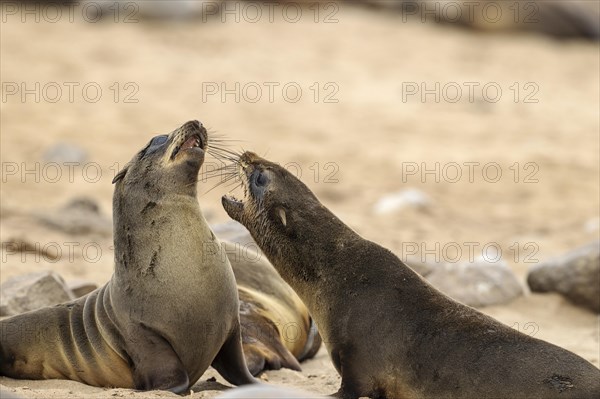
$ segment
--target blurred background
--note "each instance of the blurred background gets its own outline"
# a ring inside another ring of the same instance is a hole
[[[213,134],[232,139],[231,150],[252,150],[283,165],[300,177],[331,210],[361,235],[386,247],[417,267],[445,269],[442,279],[456,284],[446,289],[456,298],[472,287],[475,296],[500,295],[501,299],[470,303],[517,329],[535,324],[534,335],[569,349],[599,365],[599,318],[592,306],[574,304],[568,295],[531,293],[526,281],[529,270],[592,242],[583,259],[595,259],[599,234],[600,92],[599,1],[418,1],[267,2],[197,1],[159,1],[1,2],[1,155],[2,160],[1,215],[2,263],[0,281],[29,272],[53,270],[68,280],[81,279],[103,285],[113,271],[111,227],[112,177],[154,135],[167,133],[190,119],[199,119]],[[217,186],[219,160],[208,156],[199,187],[199,201],[207,219],[212,226],[229,221],[219,202],[229,187]],[[511,275],[486,275],[483,286],[476,276],[451,275],[482,261]],[[314,379],[295,384],[326,393],[335,390]],[[326,375],[336,376],[325,357],[319,365]],[[503,280],[518,281],[507,295]]]

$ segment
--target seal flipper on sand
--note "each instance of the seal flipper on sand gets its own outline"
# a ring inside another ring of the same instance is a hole
[[[133,376],[136,389],[143,390],[166,390],[178,394],[185,393],[188,389],[190,384],[189,377],[181,361],[167,340],[153,331],[141,322],[133,335],[136,341],[132,348],[141,348],[140,352],[134,349],[129,354],[133,362]],[[152,348],[151,352],[148,348]]]
[[[256,342],[252,344],[244,345],[244,354],[246,358],[246,363],[251,374],[255,376],[264,370],[278,370],[282,368],[286,368],[297,371],[302,371],[299,362],[288,349],[283,346],[279,340],[273,337],[266,343],[260,342]]]
[[[258,383],[253,377],[246,366],[246,362],[243,353],[241,341],[240,327],[239,322],[225,342],[211,364],[230,384],[239,385]]]

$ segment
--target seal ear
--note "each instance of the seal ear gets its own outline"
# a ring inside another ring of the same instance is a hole
[[[278,207],[276,210],[276,212],[282,223],[285,228],[287,225],[287,218],[286,213],[284,208]]]
[[[128,166],[125,166],[121,171],[116,174],[112,181],[112,184],[114,184],[119,181],[123,179],[128,170]]]

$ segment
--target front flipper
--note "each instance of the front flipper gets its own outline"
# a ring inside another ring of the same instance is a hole
[[[211,365],[230,383],[236,385],[241,385],[259,383],[249,372],[242,350],[240,327],[238,323],[227,340],[223,345]]]
[[[129,343],[128,353],[133,363],[133,376],[136,390],[166,390],[178,394],[185,393],[189,387],[189,379],[188,374],[179,358],[168,341],[145,325],[141,324],[131,332],[133,338]]]
[[[282,368],[288,368],[297,371],[301,371],[301,367],[297,359],[279,342],[268,342],[272,347],[268,347],[264,342],[257,341],[253,343],[243,343],[243,350],[246,360],[250,373],[255,376],[264,370],[278,370]]]

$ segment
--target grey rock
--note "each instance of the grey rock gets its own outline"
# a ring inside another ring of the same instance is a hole
[[[109,237],[112,233],[112,221],[106,216],[100,212],[100,208],[93,199],[85,197],[79,197],[73,199],[63,207],[53,212],[47,212],[38,215],[39,220],[50,227],[72,235],[89,234],[94,233]]]
[[[75,280],[71,280],[67,282],[67,287],[77,299],[78,298],[84,296],[98,288],[97,284],[84,280],[76,279]]]
[[[432,202],[428,195],[421,191],[416,189],[409,188],[401,190],[395,193],[388,194],[380,198],[373,206],[373,212],[377,214],[388,214],[396,212],[405,208],[413,208],[421,210],[426,210],[431,206]]]
[[[69,301],[74,299],[74,295],[70,292],[63,279],[57,274],[49,271],[22,275],[10,278],[3,283],[0,287],[0,316],[9,316]]]
[[[88,159],[88,155],[86,151],[80,147],[74,144],[61,142],[56,144],[47,150],[43,155],[43,160],[48,163],[53,162],[61,164],[66,163],[78,163],[81,167]]]
[[[600,241],[595,241],[589,244],[567,253],[562,256],[546,261],[530,269],[527,279],[528,285],[533,292],[558,292],[576,304],[600,314]]]
[[[176,1],[168,0],[92,0],[84,0],[84,2],[94,3],[96,7],[90,7],[91,11],[87,18],[90,21],[97,21],[101,18],[109,20],[113,17],[116,8],[124,13],[131,9],[132,5],[135,6],[135,13],[131,15],[126,19],[130,22],[137,22],[141,20],[187,20],[201,17],[206,12],[205,19],[217,13],[220,9],[222,0],[180,0]]]
[[[523,294],[523,288],[515,275],[503,260],[493,263],[480,259],[471,263],[441,264],[426,276],[427,280],[438,289],[454,299],[470,306],[481,307],[507,303]]]
[[[35,256],[35,260],[43,258],[48,261],[53,261],[59,259],[60,255],[57,251],[37,243],[32,242],[25,238],[21,237],[12,237],[3,242],[3,247],[7,255],[15,255],[18,253],[24,253],[26,257],[27,255]]]

